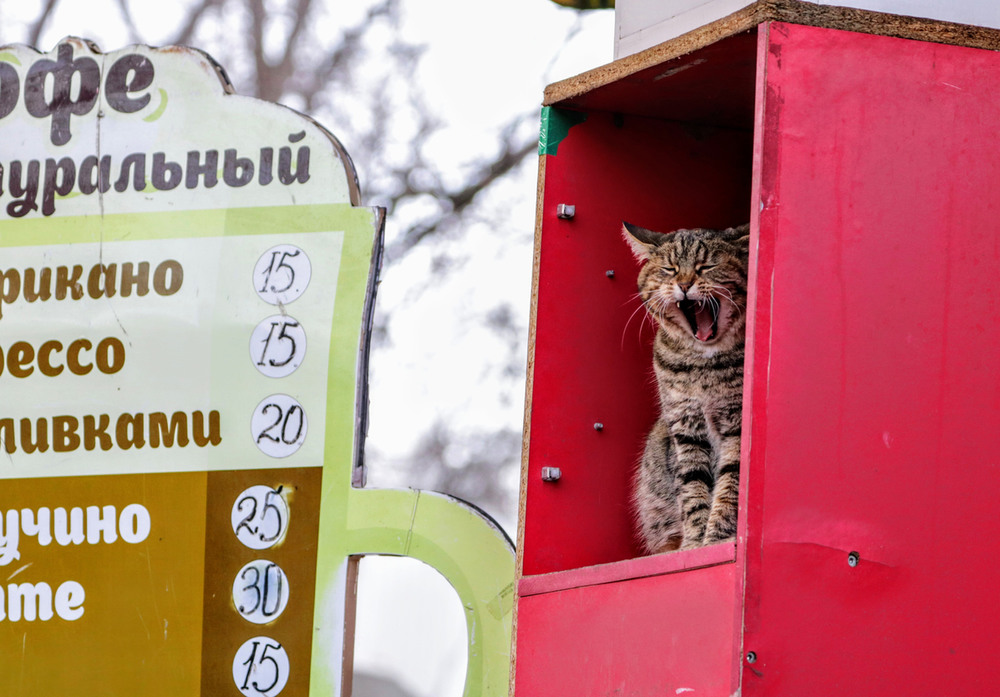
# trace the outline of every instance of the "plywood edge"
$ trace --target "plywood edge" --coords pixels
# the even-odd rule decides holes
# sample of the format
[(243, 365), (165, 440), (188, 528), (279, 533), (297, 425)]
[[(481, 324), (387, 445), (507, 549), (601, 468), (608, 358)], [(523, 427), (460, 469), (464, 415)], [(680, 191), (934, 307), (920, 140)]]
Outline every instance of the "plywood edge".
[(524, 558), (524, 538), (528, 476), (528, 461), (532, 407), (532, 397), (534, 370), (534, 358), (536, 339), (536, 327), (541, 238), (544, 207), (544, 188), (546, 156), (540, 154), (539, 158), (536, 191), (536, 209), (532, 280), (526, 365), (526, 371), (518, 513), (515, 576), (515, 598), (513, 607), (510, 663), (508, 687), (508, 697), (514, 697), (514, 690), (517, 664), (518, 582), (522, 577)]
[(640, 52), (570, 78), (549, 85), (544, 92), (543, 106), (556, 105), (573, 99), (604, 85), (610, 84), (670, 60), (686, 55), (723, 39), (753, 29), (764, 22), (775, 21), (915, 40), (1000, 51), (1000, 30), (963, 24), (829, 5), (821, 5), (800, 0), (760, 0), (755, 3), (716, 21)]
[(731, 543), (722, 543), (680, 552), (674, 552), (579, 568), (519, 578), (518, 589), (519, 596), (537, 595), (582, 587), (607, 584), (639, 578), (669, 574), (735, 562), (735, 545)]
[(804, 25), (844, 30), (877, 35), (993, 50), (1000, 50), (1000, 30), (964, 24), (851, 8), (827, 5), (820, 5), (799, 0), (772, 0), (768, 2), (772, 20)]
[(672, 59), (683, 56), (730, 36), (750, 30), (770, 18), (765, 10), (765, 3), (759, 3), (747, 7), (729, 16), (671, 40), (632, 55), (626, 56), (613, 62), (578, 75), (549, 85), (544, 92), (543, 105), (549, 106), (558, 104), (582, 95), (598, 87), (612, 83)]
[(535, 233), (534, 237), (532, 281), (529, 316), (522, 439), (516, 550), (516, 578), (520, 578), (523, 572), (524, 554), (524, 546), (531, 426), (536, 330), (541, 242), (544, 206), (545, 156), (540, 154), (536, 187)]
[(352, 555), (347, 558), (347, 576), (345, 586), (344, 639), (342, 658), (341, 683), (341, 697), (352, 697), (353, 687), (357, 609), (357, 589), (359, 576), (360, 556)]

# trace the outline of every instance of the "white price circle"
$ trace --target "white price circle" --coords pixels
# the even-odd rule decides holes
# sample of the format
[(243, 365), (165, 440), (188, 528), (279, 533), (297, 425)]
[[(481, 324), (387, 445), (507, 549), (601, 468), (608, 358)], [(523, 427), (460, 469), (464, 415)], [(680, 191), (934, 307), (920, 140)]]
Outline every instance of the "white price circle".
[(283, 646), (275, 640), (268, 637), (259, 636), (246, 641), (237, 651), (233, 661), (233, 679), (240, 692), (248, 697), (273, 697), (279, 694), (287, 682), (290, 668), (288, 655)]
[(260, 322), (252, 332), (249, 349), (251, 358), (258, 370), (266, 376), (278, 378), (287, 376), (296, 370), (304, 358), (306, 351), (306, 334), (300, 323), (289, 315), (274, 315)]
[(305, 411), (296, 399), (284, 394), (274, 394), (261, 401), (254, 410), (251, 419), (251, 435), (260, 451), (272, 457), (283, 458), (288, 456), (299, 450), (305, 439), (308, 425)]
[(234, 532), (239, 540), (247, 547), (258, 550), (272, 547), (282, 540), (288, 527), (289, 511), (280, 489), (274, 489), (265, 485), (256, 485), (245, 490), (237, 498), (231, 511), (231, 521)]
[(295, 245), (281, 244), (268, 249), (258, 260), (253, 271), (253, 282), (255, 290), (261, 299), (272, 305), (284, 305), (292, 302), (303, 294), (311, 278), (311, 263), (304, 251)]
[(278, 565), (268, 560), (259, 559), (246, 564), (237, 575), (233, 585), (233, 601), (236, 608), (243, 618), (255, 624), (264, 624), (272, 621), (279, 617), (286, 607), (289, 598), (290, 588), (286, 574)]

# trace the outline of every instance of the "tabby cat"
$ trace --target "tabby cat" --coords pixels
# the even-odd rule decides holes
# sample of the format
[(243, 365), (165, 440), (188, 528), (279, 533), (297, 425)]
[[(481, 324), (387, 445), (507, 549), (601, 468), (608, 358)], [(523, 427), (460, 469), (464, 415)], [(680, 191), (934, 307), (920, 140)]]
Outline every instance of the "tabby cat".
[(736, 532), (743, 376), (749, 225), (723, 230), (685, 229), (663, 234), (625, 223), (622, 233), (642, 266), (638, 279), (639, 295), (658, 327), (654, 343), (653, 366), (659, 391), (660, 414), (648, 436), (635, 481), (634, 500), (643, 542), (650, 554), (733, 540)]

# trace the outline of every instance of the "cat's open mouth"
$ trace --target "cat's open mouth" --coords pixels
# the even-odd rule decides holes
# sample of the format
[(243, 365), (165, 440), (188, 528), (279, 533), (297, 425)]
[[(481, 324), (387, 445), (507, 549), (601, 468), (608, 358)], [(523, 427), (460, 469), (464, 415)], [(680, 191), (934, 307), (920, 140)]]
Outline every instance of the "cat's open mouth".
[(704, 342), (712, 341), (716, 336), (718, 329), (718, 303), (710, 300), (683, 300), (678, 302), (678, 306), (691, 326), (692, 332), (697, 340)]

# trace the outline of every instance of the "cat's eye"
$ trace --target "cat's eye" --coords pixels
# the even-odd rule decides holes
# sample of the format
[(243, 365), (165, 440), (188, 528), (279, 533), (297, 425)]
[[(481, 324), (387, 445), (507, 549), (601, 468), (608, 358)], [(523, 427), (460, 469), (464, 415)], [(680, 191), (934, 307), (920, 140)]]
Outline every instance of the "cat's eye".
[(700, 274), (704, 272), (715, 268), (718, 264), (703, 264), (696, 267), (696, 272)]
[(677, 268), (672, 266), (664, 266), (661, 270), (664, 275), (672, 276), (677, 274)]

